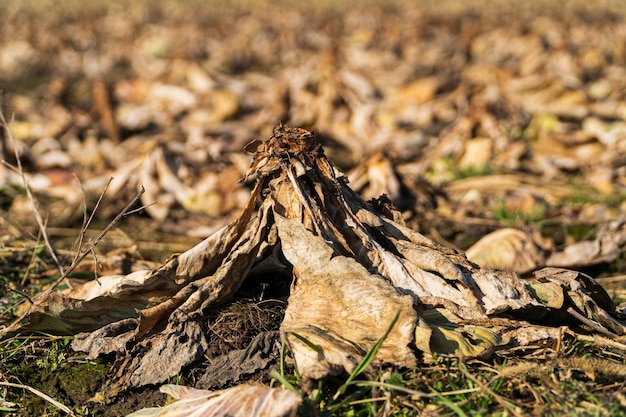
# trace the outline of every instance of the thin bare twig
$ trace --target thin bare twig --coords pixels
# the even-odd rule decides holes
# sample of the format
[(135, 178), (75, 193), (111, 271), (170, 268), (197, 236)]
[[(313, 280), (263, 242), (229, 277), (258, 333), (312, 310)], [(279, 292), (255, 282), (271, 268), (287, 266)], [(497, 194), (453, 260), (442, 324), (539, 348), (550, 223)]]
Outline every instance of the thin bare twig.
[[(33, 250), (31, 254), (30, 259), (23, 274), (23, 276), (20, 285), (24, 286), (29, 276), (37, 255), (37, 251)], [(35, 247), (39, 246), (39, 236), (37, 236), (37, 243)]]
[(82, 183), (74, 172), (73, 176), (80, 188), (83, 200), (83, 220), (82, 224), (81, 231), (78, 238), (74, 243), (76, 251), (77, 251), (82, 247), (86, 231), (89, 222), (89, 218), (87, 214), (87, 203), (86, 194)]
[[(27, 196), (32, 206), (36, 221), (39, 227), (42, 237), (50, 255), (61, 275), (64, 275), (64, 269), (57, 256), (49, 240), (46, 230), (46, 226), (39, 211), (38, 211), (36, 202), (32, 193), (27, 179), (22, 167), (19, 153), (15, 145), (15, 141), (8, 127), (4, 114), (0, 110), (0, 123), (5, 130), (8, 138), (13, 146), (17, 165), (17, 171), (21, 178), (25, 188)], [(4, 162), (6, 166), (8, 163)]]
[[(90, 240), (88, 244), (79, 249), (77, 256), (74, 259), (71, 265), (66, 269), (64, 271), (59, 278), (44, 291), (38, 294), (34, 301), (46, 299), (49, 294), (64, 280), (68, 277), (71, 272), (91, 253), (93, 253), (94, 249), (97, 245), (104, 237), (130, 210), (145, 192), (145, 188), (142, 185), (141, 188), (132, 200), (124, 208), (102, 231), (94, 240)], [(19, 324), (30, 312), (34, 304), (31, 303), (28, 309), (13, 324), (2, 330), (2, 332), (8, 332), (19, 326)]]
[(124, 208), (102, 231), (94, 240), (90, 240), (84, 248), (80, 249), (79, 254), (62, 276), (57, 279), (51, 286), (42, 293), (43, 299), (62, 282), (78, 265), (86, 256), (90, 254), (97, 245), (104, 237), (126, 214), (130, 209), (141, 197), (145, 193), (145, 189), (142, 185), (141, 188), (132, 200)]
[[(142, 186), (140, 191), (135, 196), (131, 202), (127, 204), (124, 208), (94, 240), (90, 240), (87, 246), (80, 250), (79, 254), (72, 263), (59, 278), (44, 291), (40, 293), (36, 296), (35, 301), (40, 300), (45, 300), (50, 293), (84, 260), (87, 255), (89, 255), (106, 234), (113, 228), (126, 213), (141, 197), (145, 193), (145, 188)], [(29, 307), (22, 315), (9, 326), (7, 328), (0, 330), (0, 333), (7, 333), (18, 327), (20, 322), (29, 314), (34, 304), (33, 302)]]
[(98, 279), (98, 266), (100, 266), (100, 262), (98, 261), (96, 252), (95, 251), (95, 247), (92, 247), (91, 250), (92, 255), (94, 259), (94, 279), (101, 285), (100, 281)]
[(40, 397), (49, 402), (62, 411), (71, 416), (76, 416), (76, 414), (69, 408), (63, 404), (46, 394), (30, 386), (20, 384), (5, 382), (0, 381), (0, 386), (12, 387), (13, 388), (25, 389)]
[[(105, 194), (114, 178), (110, 177), (106, 184), (97, 201), (88, 219), (84, 220), (79, 237), (78, 251), (77, 252), (73, 262), (79, 257), (83, 247), (82, 243), (84, 240), (86, 232), (94, 217), (98, 209)], [(86, 202), (85, 204), (85, 215), (86, 213)], [(97, 259), (95, 259), (95, 260), (97, 264)], [(81, 187), (82, 190), (82, 184)]]
[(31, 304), (33, 304), (33, 300), (25, 293), (19, 290), (12, 288), (8, 286), (5, 286), (7, 290), (15, 293), (18, 294), (23, 297)]
[[(90, 215), (87, 218), (87, 204), (84, 189), (79, 181), (78, 181), (82, 191), (84, 204), (83, 219), (83, 224), (75, 246), (77, 249), (73, 262), (79, 257), (83, 248), (83, 243), (85, 239), (86, 233), (102, 201), (105, 194), (114, 178), (110, 177), (99, 197)], [(94, 248), (92, 247), (90, 251), (92, 253), (94, 260), (94, 278), (99, 284), (97, 269), (99, 262)]]
[[(91, 214), (84, 224), (79, 237), (79, 246), (76, 254), (70, 266), (66, 269), (61, 264), (49, 240), (46, 230), (46, 225), (41, 215), (37, 209), (37, 205), (29, 186), (28, 181), (22, 167), (20, 158), (12, 135), (8, 128), (4, 115), (0, 110), (0, 123), (4, 129), (13, 146), (17, 163), (16, 171), (20, 175), (33, 209), (37, 223), (46, 246), (61, 275), (57, 280), (38, 296), (39, 299), (45, 299), (62, 281), (66, 279), (69, 275), (88, 254), (95, 253), (94, 249), (102, 239), (120, 220), (131, 212), (131, 208), (138, 201), (145, 191), (143, 186), (133, 199), (104, 229), (95, 240), (90, 240), (86, 246), (82, 246), (87, 228), (91, 222), (113, 178), (111, 177), (100, 196)], [(32, 303), (29, 308), (16, 323), (28, 315), (33, 305), (31, 299), (27, 299)], [(2, 161), (6, 166), (12, 166), (5, 161)], [(95, 259), (96, 263), (97, 268), (97, 259)]]
[(593, 343), (593, 345), (604, 348), (604, 347), (616, 349), (626, 352), (626, 344), (613, 339), (604, 337), (599, 335), (584, 335), (575, 333), (571, 333), (575, 337), (580, 340), (587, 342)]
[(140, 207), (136, 209), (129, 211), (123, 215), (125, 217), (135, 213), (139, 213), (143, 212), (146, 208), (156, 204), (156, 202), (151, 203), (146, 205), (143, 205)]
[(569, 307), (567, 310), (568, 313), (577, 319), (584, 324), (590, 327), (596, 331), (610, 338), (616, 338), (617, 336), (616, 334), (610, 331), (599, 324), (588, 318), (584, 316), (573, 308), (574, 307)]

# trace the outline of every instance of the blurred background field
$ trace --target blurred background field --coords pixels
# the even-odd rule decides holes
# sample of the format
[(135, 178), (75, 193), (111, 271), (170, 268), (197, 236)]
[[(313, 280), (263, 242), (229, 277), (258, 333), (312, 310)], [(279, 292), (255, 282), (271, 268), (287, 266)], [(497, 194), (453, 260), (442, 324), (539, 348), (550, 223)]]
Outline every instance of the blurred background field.
[[(91, 209), (110, 177), (115, 177), (96, 216), (104, 224), (130, 200), (141, 183), (147, 189), (141, 201), (148, 206), (141, 229), (156, 228), (171, 237), (157, 240), (175, 242), (179, 235), (203, 238), (235, 216), (249, 195), (249, 186), (236, 183), (251, 161), (243, 147), (254, 139), (265, 139), (279, 122), (314, 130), (334, 163), (347, 174), (353, 187), (368, 200), (384, 193), (402, 210), (409, 225), (447, 244), (466, 250), (482, 237), (509, 226), (519, 230), (499, 233), (518, 264), (490, 252), (491, 240), (469, 253), (481, 263), (528, 272), (544, 265), (589, 267), (601, 264), (604, 273), (623, 275), (624, 213), (626, 205), (626, 29), (622, 2), (446, 2), (361, 2), (357, 5), (331, 2), (94, 2), (2, 2), (1, 9), (0, 76), (4, 110), (14, 142), (3, 136), (1, 144), (4, 161), (15, 166), (14, 148), (18, 148), (29, 184), (45, 208), (51, 233), (73, 235), (62, 229), (80, 226), (84, 193)], [(0, 169), (3, 217), (27, 226), (33, 219), (20, 177), (6, 163)], [(596, 242), (563, 255), (566, 246), (582, 241)], [(135, 228), (129, 237), (145, 243), (150, 233), (138, 234)]]

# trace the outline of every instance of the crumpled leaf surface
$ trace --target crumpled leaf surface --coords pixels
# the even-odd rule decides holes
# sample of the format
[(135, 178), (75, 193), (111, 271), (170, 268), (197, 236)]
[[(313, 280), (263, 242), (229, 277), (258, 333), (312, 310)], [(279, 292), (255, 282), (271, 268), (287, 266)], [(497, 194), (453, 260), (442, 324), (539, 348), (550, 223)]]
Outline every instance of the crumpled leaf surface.
[(545, 244), (540, 237), (517, 229), (509, 228), (503, 228), (491, 233), (483, 237), (468, 249), (466, 252), (468, 259), (482, 266), (515, 271), (519, 273), (523, 273), (535, 270), (540, 266), (545, 264), (546, 253)]
[(479, 357), (486, 356), (499, 346), (506, 345), (510, 340), (494, 331), (493, 326), (487, 327), (472, 324), (464, 325), (461, 320), (445, 309), (437, 308), (423, 312), (415, 331), (415, 345), (424, 352), (432, 354), (451, 354), (461, 357)]
[(143, 409), (128, 415), (127, 417), (221, 417), (225, 416), (240, 417), (258, 416), (263, 417), (295, 417), (297, 409), (301, 402), (301, 398), (292, 392), (284, 389), (267, 387), (260, 385), (243, 384), (220, 391), (201, 390), (177, 385), (165, 385), (160, 388), (161, 392), (165, 393), (173, 397), (175, 401), (163, 407)]
[[(352, 372), (358, 363), (359, 358), (383, 336), (398, 310), (400, 314), (394, 327), (377, 353), (377, 360), (408, 367), (416, 364), (415, 356), (409, 347), (413, 337), (416, 316), (411, 296), (400, 295), (387, 280), (378, 275), (373, 275), (351, 257), (333, 256), (333, 251), (321, 237), (313, 236), (301, 224), (276, 216), (283, 252), (288, 261), (294, 265), (294, 280), (287, 310), (281, 328), (286, 334), (294, 351), (295, 359), (303, 377), (312, 380), (321, 378), (329, 374), (338, 374), (345, 371)], [(293, 332), (320, 347), (321, 354), (309, 348)]]

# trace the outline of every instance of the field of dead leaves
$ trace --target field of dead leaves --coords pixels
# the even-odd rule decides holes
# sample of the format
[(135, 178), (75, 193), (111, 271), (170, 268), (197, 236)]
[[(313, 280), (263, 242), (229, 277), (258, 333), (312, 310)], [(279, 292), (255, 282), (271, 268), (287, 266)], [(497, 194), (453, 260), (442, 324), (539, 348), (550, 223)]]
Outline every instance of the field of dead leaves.
[[(0, 331), (7, 330), (41, 292), (72, 289), (97, 277), (143, 273), (187, 250), (251, 212), (251, 197), (281, 199), (279, 192), (255, 187), (254, 155), (280, 123), (313, 131), (328, 160), (347, 177), (347, 186), (365, 200), (378, 202), (389, 218), (485, 268), (513, 271), (524, 280), (545, 267), (566, 268), (592, 276), (615, 304), (615, 316), (624, 321), (626, 284), (626, 8), (622, 1), (574, 2), (453, 1), (317, 2), (137, 1), (106, 2), (11, 0), (0, 3), (0, 107), (6, 120), (0, 134)], [(304, 389), (299, 415), (502, 415), (583, 413), (618, 416), (625, 411), (626, 341), (623, 334), (594, 334), (594, 324), (580, 317), (577, 325), (561, 325), (562, 337), (534, 342), (489, 358), (469, 359), (424, 353), (417, 367), (380, 368), (380, 375), (367, 375), (381, 384), (333, 404), (323, 393), (342, 383), (332, 380), (323, 387)], [(98, 396), (111, 377), (112, 352), (88, 359), (72, 350), (65, 330), (94, 330), (70, 312), (57, 322), (44, 321), (37, 333), (9, 333), (0, 343), (0, 409), (13, 415), (124, 415), (143, 407), (164, 404), (157, 383), (132, 389), (112, 401)], [(217, 367), (259, 339), (259, 332), (276, 338), (285, 312), (290, 283), (264, 282), (263, 269), (276, 266), (267, 262), (253, 269), (254, 277), (210, 317), (202, 368), (188, 366), (169, 382), (210, 389), (225, 388), (249, 380), (270, 382), (269, 368), (285, 365), (268, 346), (268, 360), (247, 373)], [(124, 306), (124, 315), (155, 302), (147, 298)], [(283, 374), (278, 382), (297, 385)], [(65, 404), (51, 403), (42, 392)], [(113, 369), (124, 369), (118, 357)]]

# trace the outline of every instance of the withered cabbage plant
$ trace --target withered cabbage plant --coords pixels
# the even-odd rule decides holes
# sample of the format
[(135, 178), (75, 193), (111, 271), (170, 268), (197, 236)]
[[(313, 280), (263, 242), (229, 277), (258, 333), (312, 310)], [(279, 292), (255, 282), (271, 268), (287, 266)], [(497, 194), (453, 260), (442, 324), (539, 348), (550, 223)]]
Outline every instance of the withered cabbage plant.
[[(238, 218), (202, 242), (154, 269), (100, 278), (70, 290), (52, 292), (48, 297), (36, 300), (26, 319), (12, 327), (77, 334), (72, 346), (94, 357), (115, 352), (118, 358), (106, 394), (112, 396), (127, 388), (162, 383), (200, 361), (211, 347), (206, 332), (209, 313), (235, 293), (254, 269), (289, 279), (290, 293), (280, 332), (293, 357), (302, 377), (302, 388), (308, 390), (317, 379), (353, 371), (370, 348), (385, 334), (397, 314), (397, 320), (376, 355), (375, 361), (405, 367), (414, 366), (424, 354), (439, 353), (468, 357), (487, 357), (495, 350), (558, 339), (561, 325), (569, 325), (573, 332), (585, 330), (611, 337), (626, 335), (626, 323), (603, 288), (590, 276), (569, 270), (550, 268), (537, 271), (533, 280), (521, 280), (513, 272), (485, 269), (469, 261), (464, 254), (436, 243), (404, 225), (401, 217), (385, 196), (367, 202), (351, 189), (346, 177), (330, 163), (313, 134), (305, 130), (278, 125), (269, 139), (259, 146), (245, 180), (256, 180), (252, 195)], [(285, 413), (290, 414), (300, 401), (292, 397)]]

